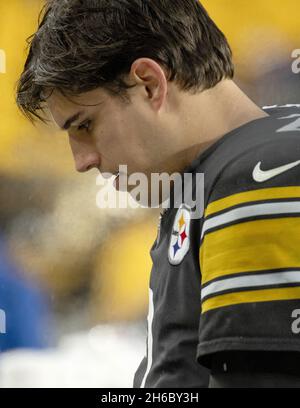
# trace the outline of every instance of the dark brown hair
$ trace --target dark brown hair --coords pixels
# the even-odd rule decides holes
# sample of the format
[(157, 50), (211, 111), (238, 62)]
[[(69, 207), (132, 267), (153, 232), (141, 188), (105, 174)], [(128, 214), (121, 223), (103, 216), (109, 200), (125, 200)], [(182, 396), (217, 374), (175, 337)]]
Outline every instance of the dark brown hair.
[(42, 113), (45, 100), (45, 91), (56, 89), (67, 95), (74, 95), (102, 87), (118, 95), (126, 95), (127, 84), (125, 78), (135, 60), (141, 57), (151, 58), (161, 64), (168, 72), (168, 79), (177, 83), (183, 90), (196, 92), (211, 88), (225, 78), (232, 78), (234, 73), (231, 50), (225, 37), (212, 20), (198, 0), (51, 0), (46, 3), (41, 15), (38, 31), (28, 39), (29, 53), (17, 89), (17, 104), (24, 114), (31, 119), (38, 118), (43, 120)]

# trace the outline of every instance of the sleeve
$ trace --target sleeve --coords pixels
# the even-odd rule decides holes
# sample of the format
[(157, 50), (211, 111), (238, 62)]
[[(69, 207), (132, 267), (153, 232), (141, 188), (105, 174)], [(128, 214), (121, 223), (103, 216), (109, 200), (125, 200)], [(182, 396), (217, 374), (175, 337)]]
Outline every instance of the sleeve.
[(275, 138), (274, 143), (264, 145), (257, 149), (246, 152), (228, 166), (214, 187), (207, 205), (201, 234), (200, 257), (200, 265), (202, 278), (201, 299), (202, 306), (197, 354), (200, 363), (209, 366), (210, 356), (215, 352), (239, 350), (248, 351), (254, 350), (261, 351), (291, 351), (300, 349), (300, 337), (295, 335), (292, 330), (292, 314), (294, 309), (299, 309), (300, 288), (300, 145), (293, 136), (285, 138), (283, 146), (282, 138)]

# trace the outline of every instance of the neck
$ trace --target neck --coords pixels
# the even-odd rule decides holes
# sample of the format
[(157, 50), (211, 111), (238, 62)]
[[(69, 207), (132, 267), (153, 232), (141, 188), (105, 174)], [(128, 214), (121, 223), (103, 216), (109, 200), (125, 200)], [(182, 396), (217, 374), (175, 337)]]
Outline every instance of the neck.
[(185, 136), (183, 149), (185, 158), (183, 165), (185, 167), (197, 157), (205, 150), (226, 134), (234, 130), (251, 121), (268, 116), (264, 111), (260, 108), (249, 98), (245, 94), (232, 80), (224, 80), (214, 88), (195, 95), (188, 95), (183, 103), (184, 111), (181, 117), (186, 118), (184, 125), (186, 128), (182, 131)]

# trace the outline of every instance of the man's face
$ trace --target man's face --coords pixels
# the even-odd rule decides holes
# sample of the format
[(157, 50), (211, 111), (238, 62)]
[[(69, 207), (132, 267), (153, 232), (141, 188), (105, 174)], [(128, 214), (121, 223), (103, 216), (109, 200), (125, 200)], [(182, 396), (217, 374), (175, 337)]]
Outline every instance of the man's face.
[[(150, 119), (135, 102), (127, 103), (118, 98), (110, 95), (102, 89), (97, 89), (68, 99), (56, 90), (46, 102), (57, 125), (67, 130), (76, 168), (80, 172), (87, 171), (92, 168), (98, 168), (101, 173), (116, 173), (120, 164), (128, 165), (128, 173), (145, 170), (154, 165), (158, 158), (154, 139), (155, 129)], [(71, 119), (72, 123), (65, 123)]]
[[(133, 64), (129, 78), (130, 85), (135, 85), (127, 91), (129, 100), (125, 100), (108, 92), (104, 89), (100, 88), (71, 97), (66, 97), (60, 92), (55, 90), (47, 100), (47, 107), (57, 125), (68, 132), (70, 145), (74, 158), (76, 169), (81, 173), (96, 167), (101, 173), (118, 174), (120, 165), (126, 165), (128, 177), (134, 173), (143, 173), (150, 181), (151, 173), (173, 173), (181, 170), (188, 156), (184, 149), (186, 144), (182, 125), (184, 121), (179, 113), (179, 107), (182, 96), (176, 85), (168, 83), (166, 76), (162, 69), (156, 62), (146, 59), (140, 59)], [(116, 185), (118, 189), (118, 180)]]

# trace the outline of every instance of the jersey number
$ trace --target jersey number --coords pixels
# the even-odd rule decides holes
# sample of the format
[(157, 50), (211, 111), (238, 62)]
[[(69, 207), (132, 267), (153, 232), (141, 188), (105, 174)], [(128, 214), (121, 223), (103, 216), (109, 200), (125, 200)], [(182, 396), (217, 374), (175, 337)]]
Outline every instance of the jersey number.
[(292, 114), (292, 115), (285, 117), (279, 118), (279, 120), (283, 120), (296, 118), (298, 118), (289, 124), (277, 130), (277, 132), (285, 132), (296, 131), (300, 131), (300, 114)]
[(292, 314), (292, 318), (295, 319), (292, 324), (292, 332), (295, 334), (300, 334), (300, 310), (298, 309), (296, 310), (294, 310)]

